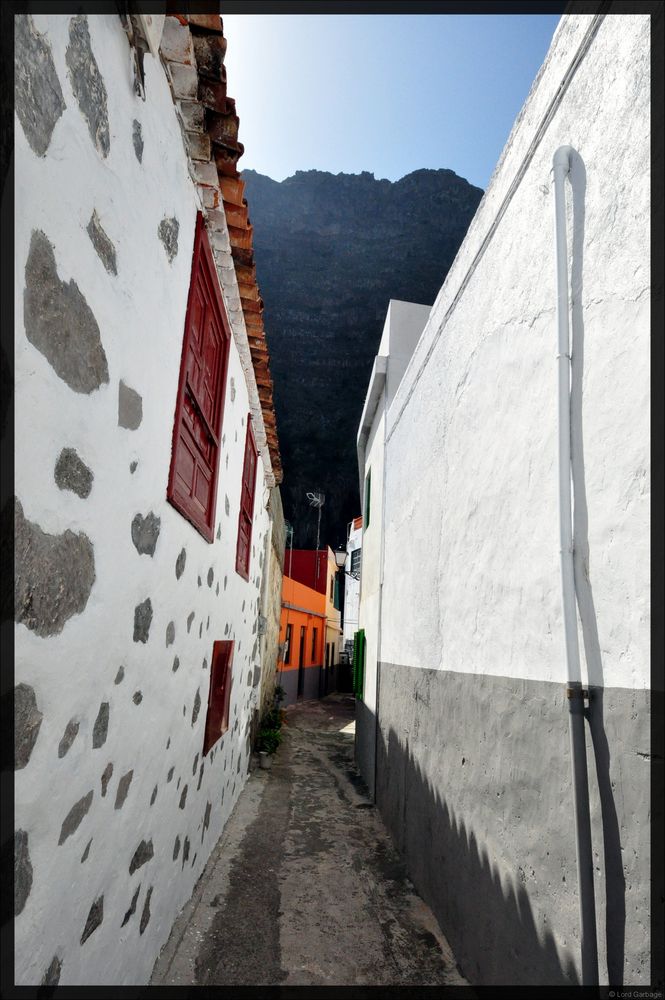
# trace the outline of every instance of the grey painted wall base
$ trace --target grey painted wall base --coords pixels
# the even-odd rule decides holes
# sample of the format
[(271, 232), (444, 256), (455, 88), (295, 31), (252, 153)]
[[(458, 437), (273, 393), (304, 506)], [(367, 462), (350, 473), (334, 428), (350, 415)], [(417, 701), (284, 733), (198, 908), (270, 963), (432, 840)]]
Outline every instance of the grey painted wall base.
[[(579, 926), (567, 711), (563, 684), (412, 668), (381, 663), (376, 803), (405, 859), (416, 888), (433, 909), (465, 975), (474, 985), (566, 984), (579, 982)], [(594, 688), (587, 732), (601, 984), (649, 984), (649, 925), (650, 881), (649, 691)], [(371, 781), (362, 751), (374, 720), (359, 706), (357, 717), (358, 760), (365, 779)]]
[(371, 799), (375, 798), (375, 760), (376, 722), (375, 715), (360, 698), (356, 697), (355, 707), (356, 715), (355, 750), (356, 761), (367, 786)]
[[(297, 703), (298, 669), (292, 670), (285, 670), (278, 674), (278, 682), (284, 688), (286, 695), (283, 704), (285, 706), (291, 705)], [(320, 666), (306, 667), (304, 671), (303, 698), (307, 700), (318, 698), (320, 694), (319, 690), (321, 670)]]

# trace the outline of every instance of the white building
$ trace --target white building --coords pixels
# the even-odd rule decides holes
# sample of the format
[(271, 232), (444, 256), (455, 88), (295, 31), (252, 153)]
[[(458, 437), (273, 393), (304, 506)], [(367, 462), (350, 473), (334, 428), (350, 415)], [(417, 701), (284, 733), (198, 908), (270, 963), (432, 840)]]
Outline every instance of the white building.
[(359, 635), (355, 656), (362, 664), (360, 671), (364, 675), (363, 696), (357, 700), (356, 757), (371, 794), (375, 793), (377, 665), (380, 661), (381, 625), (381, 595), (384, 569), (383, 560), (385, 468), (385, 433), (386, 419), (413, 351), (429, 317), (430, 307), (391, 299), (378, 352), (373, 365), (357, 438), (357, 447), (360, 475), (360, 494), (363, 504), (361, 580), (360, 584)]
[(566, 984), (581, 979), (577, 880), (559, 562), (555, 255), (552, 174), (553, 153), (564, 144), (574, 147), (566, 186), (572, 334), (572, 421), (576, 578), (584, 684), (590, 691), (588, 759), (600, 983), (649, 984), (650, 807), (649, 452), (650, 18), (646, 16), (564, 16), (479, 208), (407, 364), (396, 366), (397, 389), (390, 390), (393, 349), (382, 342), (371, 379), (359, 434), (360, 473), (365, 497), (360, 619), (366, 640), (365, 686), (356, 721), (359, 764), (420, 892), (434, 910), (467, 978), (474, 984)]
[(344, 566), (344, 599), (342, 649), (348, 653), (353, 647), (354, 636), (359, 627), (360, 578), (362, 554), (362, 515), (349, 522), (347, 529), (346, 558)]
[(252, 722), (264, 683), (274, 683), (283, 545), (279, 453), (243, 185), (237, 174), (237, 116), (225, 93), (224, 40), (219, 15), (131, 17), (35, 14), (15, 17), (16, 29), (16, 351), (16, 623), (15, 975), (17, 984), (146, 984), (157, 956), (217, 841), (247, 776)]

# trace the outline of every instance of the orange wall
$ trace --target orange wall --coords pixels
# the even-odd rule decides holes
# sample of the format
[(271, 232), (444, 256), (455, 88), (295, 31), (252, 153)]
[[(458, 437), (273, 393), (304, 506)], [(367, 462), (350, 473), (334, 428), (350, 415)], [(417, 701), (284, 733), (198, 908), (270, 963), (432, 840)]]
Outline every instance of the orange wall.
[[(291, 626), (291, 637), (289, 662), (283, 665), (283, 670), (297, 670), (300, 664), (299, 656), (301, 628), (305, 628), (303, 667), (322, 665), (326, 626), (325, 612), (326, 606), (326, 596), (284, 575), (283, 582), (279, 642), (283, 643), (286, 639), (287, 624)], [(317, 630), (315, 649), (312, 657), (313, 629)], [(293, 607), (284, 607), (285, 602)]]

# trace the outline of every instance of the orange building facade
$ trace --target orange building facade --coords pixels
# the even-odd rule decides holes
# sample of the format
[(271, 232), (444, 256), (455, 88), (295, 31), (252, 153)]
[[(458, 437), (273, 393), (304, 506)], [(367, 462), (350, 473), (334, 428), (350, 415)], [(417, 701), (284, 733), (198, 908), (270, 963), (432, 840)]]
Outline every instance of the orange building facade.
[(278, 667), (279, 681), (285, 692), (285, 704), (294, 704), (300, 696), (306, 699), (317, 698), (321, 695), (322, 669), (324, 664), (326, 633), (326, 595), (285, 575), (283, 579), (282, 602), (279, 639), (282, 652)]

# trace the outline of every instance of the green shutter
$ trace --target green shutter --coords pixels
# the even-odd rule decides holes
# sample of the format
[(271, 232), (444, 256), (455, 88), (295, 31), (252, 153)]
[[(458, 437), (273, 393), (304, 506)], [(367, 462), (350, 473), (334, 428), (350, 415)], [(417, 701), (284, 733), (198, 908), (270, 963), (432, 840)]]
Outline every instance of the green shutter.
[(366, 645), (365, 634), (364, 630), (358, 630), (354, 636), (353, 665), (353, 689), (356, 697), (362, 699), (364, 694), (365, 653)]

